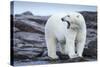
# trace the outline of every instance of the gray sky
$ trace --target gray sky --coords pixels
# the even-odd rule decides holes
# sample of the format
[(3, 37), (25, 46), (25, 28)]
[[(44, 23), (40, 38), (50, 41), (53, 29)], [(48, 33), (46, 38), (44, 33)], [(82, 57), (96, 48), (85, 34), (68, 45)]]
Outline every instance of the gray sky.
[(58, 4), (48, 3), (44, 3), (30, 2), (25, 2), (21, 1), (23, 2), (19, 1), (14, 1), (14, 14), (18, 14), (22, 13), (26, 11), (31, 11), (33, 14), (38, 15), (51, 15), (55, 13), (58, 13), (70, 11), (97, 11), (97, 10), (96, 6), (80, 5), (76, 5), (66, 4)]

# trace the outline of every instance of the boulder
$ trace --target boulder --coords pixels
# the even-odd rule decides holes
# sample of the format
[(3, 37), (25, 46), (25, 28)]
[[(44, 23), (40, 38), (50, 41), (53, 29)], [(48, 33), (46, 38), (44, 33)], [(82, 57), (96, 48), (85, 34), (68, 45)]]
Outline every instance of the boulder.
[(20, 30), (18, 28), (14, 27), (13, 28), (13, 32), (19, 32)]
[(16, 34), (15, 32), (16, 38), (18, 38), (24, 41), (25, 43), (25, 41), (29, 43), (34, 43), (32, 44), (36, 43), (40, 43), (44, 42), (44, 35), (36, 33), (26, 32), (17, 32)]
[(21, 31), (32, 32), (37, 32), (43, 34), (44, 34), (44, 27), (41, 25), (33, 21), (34, 22), (31, 22), (27, 20), (16, 20), (15, 18), (14, 22), (14, 26), (21, 30)]

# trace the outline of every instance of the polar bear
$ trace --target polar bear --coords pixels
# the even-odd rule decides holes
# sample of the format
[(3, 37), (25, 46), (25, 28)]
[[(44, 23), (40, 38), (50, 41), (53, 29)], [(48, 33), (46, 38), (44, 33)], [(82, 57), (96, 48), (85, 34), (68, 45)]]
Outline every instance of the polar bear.
[(48, 52), (48, 56), (52, 58), (53, 59), (57, 59), (58, 57), (56, 53), (56, 47), (59, 42), (60, 44), (60, 51), (61, 53), (69, 56), (69, 58), (73, 58), (82, 57), (82, 54), (84, 49), (86, 37), (86, 25), (84, 17), (79, 13), (77, 12), (67, 12), (69, 13), (57, 14), (53, 15), (48, 19), (46, 24), (45, 27), (45, 38)]

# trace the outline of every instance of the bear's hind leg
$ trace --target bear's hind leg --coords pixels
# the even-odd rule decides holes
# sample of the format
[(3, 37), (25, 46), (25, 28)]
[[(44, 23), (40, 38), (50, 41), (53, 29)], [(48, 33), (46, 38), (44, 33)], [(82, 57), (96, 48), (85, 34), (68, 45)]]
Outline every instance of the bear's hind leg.
[(60, 41), (58, 42), (60, 42), (59, 46), (60, 50), (61, 53), (65, 55), (66, 54), (65, 51), (66, 40), (65, 39)]
[(58, 57), (56, 54), (56, 40), (53, 36), (49, 36), (47, 37), (46, 35), (46, 41), (48, 53), (48, 56), (52, 58), (53, 59), (57, 59)]
[(65, 44), (60, 44), (60, 52), (63, 54), (65, 54)]

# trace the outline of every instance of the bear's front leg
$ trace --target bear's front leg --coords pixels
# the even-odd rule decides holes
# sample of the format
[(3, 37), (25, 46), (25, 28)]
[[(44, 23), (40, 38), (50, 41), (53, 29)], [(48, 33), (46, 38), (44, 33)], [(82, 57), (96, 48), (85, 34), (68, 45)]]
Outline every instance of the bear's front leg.
[(52, 58), (53, 59), (58, 59), (58, 56), (56, 54), (56, 41), (54, 37), (52, 35), (51, 37), (49, 36), (47, 37), (46, 35), (46, 41), (48, 53), (48, 56)]
[(70, 58), (75, 58), (79, 56), (75, 53), (75, 46), (74, 42), (70, 41), (69, 40), (69, 43), (67, 39), (66, 48), (65, 46), (65, 51), (68, 55)]
[(70, 58), (75, 58), (79, 56), (75, 53), (75, 43), (76, 31), (70, 30), (68, 30), (66, 36), (66, 40), (65, 51), (68, 55)]
[(80, 40), (80, 43), (79, 41), (76, 48), (77, 54), (79, 57), (82, 57), (83, 52), (84, 48), (84, 42), (83, 44)]
[(83, 51), (85, 46), (86, 34), (85, 32), (81, 33), (78, 33), (77, 36), (77, 40), (76, 49), (78, 56), (82, 57)]

